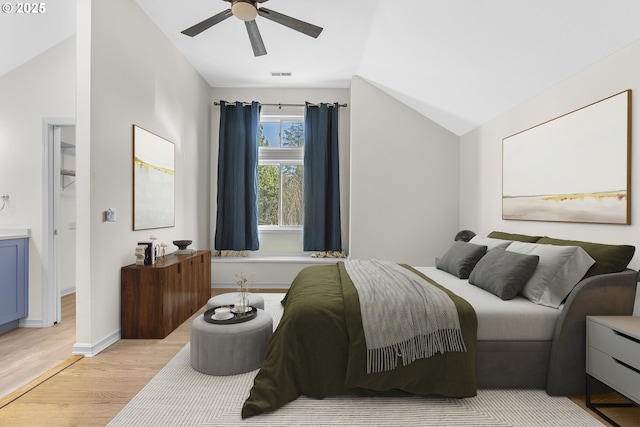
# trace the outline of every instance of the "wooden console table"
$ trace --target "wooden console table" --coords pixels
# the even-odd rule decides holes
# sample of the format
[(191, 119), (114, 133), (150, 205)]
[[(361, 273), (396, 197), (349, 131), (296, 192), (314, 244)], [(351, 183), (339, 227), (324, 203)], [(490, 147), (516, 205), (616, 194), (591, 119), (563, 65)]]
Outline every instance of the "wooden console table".
[(211, 295), (211, 251), (198, 251), (193, 254), (169, 254), (152, 265), (137, 266), (133, 264), (121, 268), (121, 338), (164, 338), (206, 304)]

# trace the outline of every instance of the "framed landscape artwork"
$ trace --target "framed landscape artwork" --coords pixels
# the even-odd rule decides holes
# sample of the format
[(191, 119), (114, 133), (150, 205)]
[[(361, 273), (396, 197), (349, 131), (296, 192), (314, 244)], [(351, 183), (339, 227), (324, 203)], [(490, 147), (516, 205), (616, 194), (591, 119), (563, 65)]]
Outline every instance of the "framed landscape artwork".
[(174, 199), (175, 173), (174, 145), (175, 144), (133, 124), (133, 230), (173, 227), (175, 223), (175, 204)]
[(502, 214), (504, 220), (522, 220), (622, 224), (630, 224), (631, 130), (631, 90), (627, 90), (529, 129), (503, 139), (503, 175)]

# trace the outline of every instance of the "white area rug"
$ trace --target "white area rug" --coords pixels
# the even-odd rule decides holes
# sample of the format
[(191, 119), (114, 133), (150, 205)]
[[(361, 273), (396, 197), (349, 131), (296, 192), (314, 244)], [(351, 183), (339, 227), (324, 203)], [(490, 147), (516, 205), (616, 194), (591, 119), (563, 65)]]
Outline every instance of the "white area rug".
[[(240, 416), (241, 407), (248, 395), (257, 371), (231, 376), (211, 376), (200, 373), (190, 367), (190, 349), (188, 343), (111, 422), (109, 426), (333, 426), (518, 426), (603, 426), (566, 397), (551, 397), (541, 390), (479, 390), (477, 397), (460, 399), (411, 397), (407, 398), (378, 398), (340, 397), (319, 400), (302, 397), (274, 412), (243, 420)], [(279, 302), (284, 294), (265, 294), (265, 309), (274, 317), (274, 326), (280, 320), (282, 309)]]

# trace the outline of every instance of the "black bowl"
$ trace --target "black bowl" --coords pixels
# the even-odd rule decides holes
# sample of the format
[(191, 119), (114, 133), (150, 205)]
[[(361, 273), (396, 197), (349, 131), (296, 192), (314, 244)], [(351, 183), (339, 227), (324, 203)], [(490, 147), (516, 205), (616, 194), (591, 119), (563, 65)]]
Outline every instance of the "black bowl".
[(174, 240), (172, 243), (178, 247), (180, 251), (181, 250), (185, 250), (192, 242), (192, 240)]

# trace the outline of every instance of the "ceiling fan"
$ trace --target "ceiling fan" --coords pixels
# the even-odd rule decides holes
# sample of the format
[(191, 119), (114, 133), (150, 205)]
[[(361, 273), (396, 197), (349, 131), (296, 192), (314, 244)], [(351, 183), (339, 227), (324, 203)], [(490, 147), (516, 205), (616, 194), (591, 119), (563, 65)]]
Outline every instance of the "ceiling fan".
[(269, 0), (222, 0), (231, 3), (231, 8), (219, 13), (196, 24), (182, 31), (181, 33), (191, 37), (195, 36), (226, 19), (233, 15), (237, 18), (245, 22), (246, 27), (253, 50), (255, 56), (265, 55), (267, 53), (255, 19), (258, 15), (315, 38), (319, 36), (323, 29), (317, 26), (263, 7), (258, 8), (256, 3), (263, 3)]

